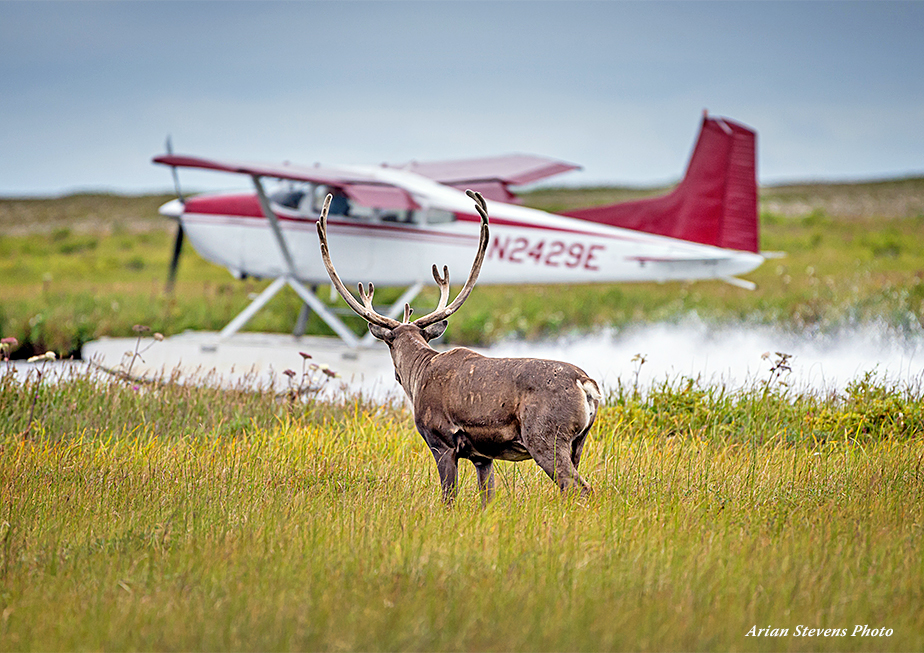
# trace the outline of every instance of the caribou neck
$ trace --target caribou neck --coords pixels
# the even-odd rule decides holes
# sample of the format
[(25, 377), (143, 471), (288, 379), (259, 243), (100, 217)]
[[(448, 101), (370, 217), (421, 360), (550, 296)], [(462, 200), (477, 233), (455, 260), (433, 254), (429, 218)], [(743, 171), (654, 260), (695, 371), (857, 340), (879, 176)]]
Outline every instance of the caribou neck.
[(419, 391), (421, 382), (427, 377), (426, 371), (432, 358), (438, 354), (418, 332), (409, 331), (398, 335), (390, 345), (393, 363), (401, 384), (413, 404)]

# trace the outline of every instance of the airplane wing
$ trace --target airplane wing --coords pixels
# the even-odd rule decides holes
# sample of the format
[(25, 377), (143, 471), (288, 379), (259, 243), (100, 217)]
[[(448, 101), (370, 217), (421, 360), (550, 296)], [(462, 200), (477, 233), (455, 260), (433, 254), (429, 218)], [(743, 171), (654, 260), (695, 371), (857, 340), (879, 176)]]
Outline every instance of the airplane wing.
[(162, 155), (154, 158), (153, 162), (174, 167), (193, 168), (243, 174), (255, 177), (266, 177), (330, 185), (340, 188), (353, 200), (364, 206), (394, 209), (410, 209), (419, 208), (418, 204), (406, 190), (357, 170), (345, 170), (328, 167), (284, 164), (280, 165), (211, 159), (182, 155)]
[[(426, 162), (414, 161), (399, 165), (384, 164), (383, 167), (408, 171), (460, 190), (476, 189), (489, 199), (515, 203), (516, 197), (507, 187), (527, 184), (575, 169), (581, 169), (578, 165), (541, 156), (516, 154), (494, 157)], [(333, 185), (341, 188), (360, 204), (391, 208), (416, 208), (416, 204), (409, 194), (400, 189), (357, 171), (318, 166), (280, 165), (209, 159), (182, 155), (164, 155), (153, 158), (153, 162), (175, 167), (187, 167)]]
[[(574, 164), (545, 157), (518, 154), (505, 156), (428, 162), (411, 162), (400, 165), (385, 164), (381, 167), (407, 171), (463, 191), (470, 188), (479, 191), (485, 198), (506, 202), (516, 202), (516, 196), (508, 190), (509, 186), (524, 185), (581, 167)], [(418, 204), (406, 190), (358, 170), (332, 167), (266, 164), (168, 154), (155, 157), (153, 162), (174, 167), (194, 168), (331, 185), (342, 189), (353, 200), (363, 205), (395, 209), (419, 208)]]
[(515, 154), (503, 156), (430, 162), (419, 162), (413, 161), (400, 165), (387, 166), (410, 171), (438, 182), (463, 190), (470, 188), (479, 191), (486, 198), (506, 202), (516, 201), (515, 195), (507, 187), (527, 184), (572, 170), (581, 169), (578, 165), (541, 156)]
[(162, 155), (154, 158), (153, 162), (174, 167), (185, 167), (244, 174), (261, 177), (267, 177), (334, 185), (354, 183), (380, 184), (372, 176), (359, 173), (318, 166), (304, 166), (285, 164), (280, 165), (211, 159), (182, 155)]

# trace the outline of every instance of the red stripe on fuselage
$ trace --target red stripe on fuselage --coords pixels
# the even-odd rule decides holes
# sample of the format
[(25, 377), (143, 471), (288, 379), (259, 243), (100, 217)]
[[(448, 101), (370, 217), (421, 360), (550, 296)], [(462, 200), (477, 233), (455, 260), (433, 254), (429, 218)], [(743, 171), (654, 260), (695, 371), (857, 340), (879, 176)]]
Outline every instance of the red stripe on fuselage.
[[(568, 229), (555, 226), (524, 223), (507, 219), (490, 217), (490, 225), (495, 226), (508, 226), (517, 228), (550, 231), (558, 233), (564, 233), (583, 236), (595, 237), (613, 240), (623, 240), (637, 242), (641, 239), (619, 234), (605, 234), (593, 231), (588, 231), (576, 229)], [(461, 222), (481, 222), (481, 217), (471, 214), (454, 213), (456, 219)]]
[(188, 198), (184, 208), (184, 213), (265, 218), (257, 196), (252, 193), (244, 193), (236, 195), (203, 196)]
[[(427, 242), (474, 243), (478, 241), (478, 236), (473, 234), (463, 234), (395, 225), (361, 223), (329, 220), (329, 232), (359, 236), (369, 236), (370, 231), (376, 232), (373, 237), (380, 238), (423, 241)], [(184, 213), (183, 220), (189, 224), (201, 224), (213, 226), (236, 226), (252, 228), (266, 228), (257, 221), (266, 220), (262, 216), (254, 217), (235, 215), (213, 214), (194, 214)], [(315, 231), (317, 219), (301, 218), (288, 218), (280, 216), (280, 222), (284, 223), (284, 230)]]
[[(263, 213), (257, 196), (251, 192), (233, 195), (207, 196), (194, 197), (187, 200), (183, 216), (193, 217), (189, 214), (220, 216), (233, 220), (238, 219), (266, 219)], [(641, 239), (619, 234), (604, 234), (597, 232), (578, 229), (569, 229), (553, 226), (524, 223), (508, 219), (491, 217), (490, 221), (491, 225), (529, 229), (614, 240), (637, 241)], [(419, 228), (410, 228), (392, 224), (381, 223), (339, 222), (342, 226), (353, 226), (385, 232), (403, 232), (416, 235), (420, 233)], [(290, 222), (312, 224), (317, 222), (317, 218), (297, 217), (276, 213), (280, 222)], [(473, 222), (480, 223), (480, 217), (474, 214), (454, 213), (456, 219), (461, 222)], [(332, 226), (339, 223), (331, 222)]]

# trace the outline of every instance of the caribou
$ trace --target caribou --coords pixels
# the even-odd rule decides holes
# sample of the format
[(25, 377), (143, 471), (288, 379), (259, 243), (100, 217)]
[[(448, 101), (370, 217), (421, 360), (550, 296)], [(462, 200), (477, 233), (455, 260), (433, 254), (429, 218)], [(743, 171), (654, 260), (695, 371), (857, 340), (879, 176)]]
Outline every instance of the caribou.
[(457, 494), (458, 460), (467, 458), (475, 465), (479, 493), (485, 506), (494, 496), (493, 460), (519, 461), (532, 458), (565, 494), (588, 495), (592, 490), (577, 471), (586, 438), (595, 420), (602, 396), (598, 384), (579, 368), (566, 362), (527, 358), (491, 358), (462, 347), (440, 352), (428, 344), (446, 330), (449, 317), (459, 310), (475, 286), (489, 242), (489, 223), (486, 202), (480, 193), (467, 190), (481, 218), (479, 247), (467, 280), (451, 304), (448, 268), (433, 265), (432, 274), (441, 292), (437, 310), (410, 322), (411, 308), (405, 304), (403, 322), (381, 315), (373, 309), (374, 285), (357, 284), (361, 302), (344, 286), (331, 261), (327, 232), (327, 215), (332, 197), (327, 195), (317, 225), (323, 261), (332, 283), (349, 307), (366, 321), (372, 334), (388, 345), (398, 381), (411, 403), (415, 425), (432, 453), (438, 469), (444, 502), (451, 505)]

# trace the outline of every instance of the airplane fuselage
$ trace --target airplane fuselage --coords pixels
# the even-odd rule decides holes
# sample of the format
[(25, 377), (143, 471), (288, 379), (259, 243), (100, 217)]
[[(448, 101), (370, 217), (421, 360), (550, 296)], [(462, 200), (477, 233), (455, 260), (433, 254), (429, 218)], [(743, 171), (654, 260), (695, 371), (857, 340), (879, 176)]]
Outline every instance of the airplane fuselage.
[[(631, 282), (729, 278), (752, 271), (765, 260), (759, 253), (720, 248), (553, 214), (544, 211), (490, 200), (491, 241), (478, 284)], [(470, 200), (461, 191), (405, 171), (391, 169), (361, 168), (362, 174), (379, 176), (384, 183), (398, 183), (417, 200), (417, 209), (365, 209), (355, 204), (348, 215), (330, 215), (328, 231), (331, 245), (344, 283), (372, 282), (380, 286), (406, 286), (420, 282), (431, 283), (430, 264), (446, 265), (458, 274), (469, 268), (478, 239), (478, 217), (473, 213)], [(237, 277), (275, 278), (288, 274), (288, 267), (255, 193), (204, 195), (188, 199), (185, 206), (176, 201), (164, 205), (160, 212), (180, 219), (187, 237), (203, 258), (227, 268)], [(298, 280), (311, 284), (326, 284), (329, 280), (320, 256), (316, 231), (319, 203), (313, 186), (293, 195), (301, 201), (286, 201), (281, 194), (271, 195), (271, 204), (292, 257)]]

